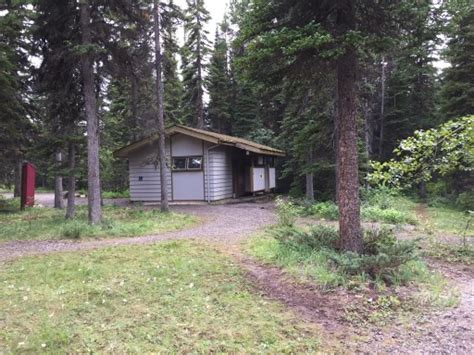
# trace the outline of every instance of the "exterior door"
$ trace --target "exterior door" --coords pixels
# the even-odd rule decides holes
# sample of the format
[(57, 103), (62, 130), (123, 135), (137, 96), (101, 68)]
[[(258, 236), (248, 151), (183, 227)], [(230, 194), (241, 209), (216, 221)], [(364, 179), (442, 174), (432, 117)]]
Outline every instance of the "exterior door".
[(179, 201), (188, 200), (204, 200), (204, 180), (203, 171), (185, 171), (179, 172), (174, 170), (172, 176), (173, 196), (173, 200)]

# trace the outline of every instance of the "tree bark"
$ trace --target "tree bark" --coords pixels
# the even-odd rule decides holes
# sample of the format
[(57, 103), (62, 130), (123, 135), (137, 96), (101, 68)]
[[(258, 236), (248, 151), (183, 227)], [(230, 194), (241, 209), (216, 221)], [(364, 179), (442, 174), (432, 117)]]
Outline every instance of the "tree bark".
[(162, 78), (162, 57), (160, 39), (160, 17), (159, 0), (154, 0), (154, 21), (155, 43), (155, 56), (156, 78), (156, 92), (158, 111), (158, 146), (159, 152), (160, 174), (161, 196), (161, 209), (164, 213), (169, 211), (168, 194), (167, 189), (168, 183), (167, 179), (168, 169), (166, 162), (165, 136), (164, 113), (163, 100), (164, 88)]
[(19, 153), (15, 158), (14, 180), (14, 197), (20, 197), (21, 193), (22, 172), (22, 161), (21, 156)]
[(75, 215), (75, 192), (76, 188), (75, 175), (75, 143), (71, 140), (68, 147), (68, 170), (69, 168), (68, 177), (68, 189), (67, 206), (65, 218), (68, 219), (73, 219)]
[[(346, 44), (344, 53), (339, 56), (336, 65), (338, 100), (337, 128), (338, 136), (337, 170), (338, 174), (338, 204), (340, 217), (339, 222), (341, 245), (343, 250), (361, 253), (363, 249), (360, 220), (359, 184), (358, 175), (357, 128), (357, 122), (356, 111), (357, 107), (356, 96), (356, 73), (357, 61), (355, 49), (352, 45)], [(349, 0), (342, 1), (338, 11), (337, 22), (339, 29), (339, 35), (343, 35), (354, 28), (355, 14), (354, 4)]]
[(383, 157), (383, 153), (384, 133), (384, 127), (385, 121), (384, 117), (385, 101), (385, 83), (386, 79), (385, 66), (385, 56), (382, 56), (381, 61), (382, 61), (381, 66), (382, 66), (381, 71), (381, 96), (380, 101), (381, 99), (380, 108), (380, 117), (379, 121), (380, 123), (379, 138), (378, 157), (380, 161)]
[[(204, 129), (204, 118), (203, 89), (202, 66), (201, 38), (201, 28), (198, 33), (197, 44), (197, 71), (198, 69), (197, 78), (197, 83), (198, 87), (197, 88), (198, 92), (197, 103), (197, 129)], [(200, 20), (198, 16), (197, 21), (198, 26), (200, 27)]]
[(63, 191), (63, 179), (61, 175), (58, 170), (62, 169), (61, 168), (62, 162), (62, 153), (59, 149), (55, 154), (56, 172), (55, 178), (54, 195), (54, 208), (56, 208), (60, 209), (64, 208), (63, 197), (64, 192)]
[[(305, 189), (306, 194), (306, 198), (310, 201), (314, 201), (314, 174), (312, 170), (312, 169), (305, 174), (306, 186), (306, 191)], [(308, 162), (307, 160), (308, 165), (312, 165), (314, 161), (314, 157), (313, 150), (311, 147), (308, 153)]]
[(94, 80), (93, 58), (90, 47), (92, 43), (92, 37), (90, 23), (90, 15), (89, 2), (86, 0), (80, 1), (80, 23), (82, 40), (82, 44), (86, 52), (81, 56), (81, 64), (83, 83), (83, 90), (85, 106), (85, 111), (87, 123), (87, 141), (88, 185), (88, 213), (89, 223), (96, 224), (100, 222), (101, 218), (100, 187), (99, 143), (99, 139), (97, 109)]

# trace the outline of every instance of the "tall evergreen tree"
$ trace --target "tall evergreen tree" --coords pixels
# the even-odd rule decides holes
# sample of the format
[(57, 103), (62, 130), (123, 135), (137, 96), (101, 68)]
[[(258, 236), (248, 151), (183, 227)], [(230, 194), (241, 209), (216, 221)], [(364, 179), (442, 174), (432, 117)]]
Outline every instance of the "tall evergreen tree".
[[(228, 68), (228, 48), (226, 40), (223, 34), (216, 28), (216, 33), (215, 40), (209, 67), (209, 74), (207, 84), (209, 95), (208, 115), (210, 124), (213, 129), (221, 133), (231, 134), (231, 85)], [(225, 22), (223, 25), (225, 30)]]
[(25, 150), (34, 135), (34, 124), (32, 124), (35, 115), (31, 98), (31, 87), (28, 79), (31, 75), (28, 53), (32, 53), (29, 25), (32, 14), (28, 6), (32, 1), (23, 0), (23, 1), (9, 1), (0, 3), (0, 130), (0, 175), (3, 181), (14, 182), (14, 195), (19, 196), (20, 189), (21, 165)]
[(164, 91), (162, 77), (162, 62), (163, 60), (161, 50), (161, 16), (159, 2), (158, 0), (154, 0), (153, 5), (155, 56), (155, 69), (156, 91), (156, 98), (158, 111), (157, 113), (158, 139), (159, 161), (160, 169), (161, 205), (161, 209), (164, 213), (169, 211), (168, 200), (168, 181), (167, 176), (168, 170), (166, 160), (165, 137), (163, 97)]
[(452, 31), (450, 40), (445, 55), (451, 66), (445, 70), (442, 91), (443, 104), (442, 105), (442, 112), (447, 119), (459, 117), (467, 115), (474, 114), (474, 9), (472, 5), (466, 9), (462, 8), (459, 14), (455, 14), (456, 23)]
[(178, 74), (178, 64), (177, 57), (179, 53), (179, 46), (176, 37), (177, 26), (181, 21), (183, 16), (179, 7), (174, 4), (173, 0), (169, 0), (165, 7), (166, 11), (163, 13), (162, 20), (163, 54), (163, 71), (164, 93), (164, 115), (166, 124), (179, 123), (183, 123), (183, 112), (182, 108), (183, 94), (183, 85)]
[[(256, 77), (267, 82), (276, 82), (290, 78), (297, 78), (312, 70), (327, 71), (333, 68), (336, 80), (337, 106), (335, 122), (336, 132), (336, 157), (337, 187), (336, 192), (340, 215), (339, 222), (342, 249), (361, 253), (363, 247), (360, 223), (359, 183), (358, 170), (358, 140), (357, 110), (358, 106), (357, 77), (359, 54), (369, 50), (379, 51), (385, 48), (390, 37), (399, 35), (407, 14), (414, 7), (404, 3), (401, 7), (401, 1), (390, 2), (344, 1), (329, 2), (323, 1), (299, 1), (277, 0), (268, 1), (254, 0), (246, 20), (240, 42), (246, 44), (246, 55), (243, 65)], [(314, 90), (318, 90), (318, 84), (313, 82)]]
[(182, 70), (184, 89), (185, 91), (184, 96), (183, 105), (187, 107), (187, 119), (198, 128), (204, 128), (205, 124), (205, 116), (203, 96), (204, 96), (204, 77), (206, 69), (206, 58), (209, 52), (209, 42), (207, 37), (208, 33), (203, 26), (210, 20), (209, 12), (205, 9), (203, 0), (186, 0), (187, 6), (185, 13), (185, 21), (184, 25), (185, 35), (185, 49), (182, 53), (183, 59), (183, 70)]

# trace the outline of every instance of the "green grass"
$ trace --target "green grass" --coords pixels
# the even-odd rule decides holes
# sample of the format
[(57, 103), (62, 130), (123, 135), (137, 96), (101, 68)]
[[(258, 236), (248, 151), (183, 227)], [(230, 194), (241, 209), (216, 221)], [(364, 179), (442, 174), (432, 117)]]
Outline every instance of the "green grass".
[(130, 197), (129, 190), (125, 190), (121, 191), (103, 191), (102, 193), (102, 197), (106, 199), (128, 198)]
[[(382, 197), (377, 196), (368, 200), (363, 200), (361, 207), (361, 216), (364, 221), (379, 222), (398, 225), (399, 224), (416, 224), (417, 220), (415, 215), (412, 211), (415, 204), (407, 198), (402, 196), (395, 196), (387, 195)], [(330, 200), (325, 202), (318, 202), (308, 206), (299, 207), (295, 213), (303, 216), (308, 215), (321, 219), (332, 220), (339, 220), (339, 215), (337, 205)]]
[[(309, 282), (314, 284), (321, 290), (328, 291), (340, 287), (348, 289), (366, 289), (371, 281), (367, 274), (350, 275), (343, 272), (332, 263), (327, 250), (320, 250), (305, 248), (290, 248), (273, 237), (271, 232), (255, 235), (246, 245), (248, 252), (258, 260), (278, 266), (287, 272), (300, 282)], [(391, 288), (395, 293), (397, 287), (403, 285), (413, 285), (417, 288), (417, 292), (413, 294), (413, 302), (426, 306), (429, 302), (432, 306), (441, 307), (450, 306), (455, 303), (457, 294), (454, 290), (450, 289), (445, 280), (439, 273), (430, 271), (422, 260), (410, 260), (405, 264), (401, 265), (399, 271), (393, 275)], [(374, 285), (379, 289), (386, 289), (385, 284), (376, 279)]]
[(29, 208), (24, 211), (12, 210), (8, 212), (0, 212), (0, 241), (13, 240), (48, 239), (59, 239), (66, 238), (73, 239), (93, 237), (99, 238), (112, 237), (128, 237), (177, 230), (190, 226), (197, 222), (196, 217), (174, 213), (162, 213), (157, 210), (143, 210), (139, 208), (127, 208), (108, 206), (103, 206), (103, 222), (96, 226), (89, 225), (87, 221), (87, 207), (81, 205), (77, 210), (77, 217), (73, 220), (65, 220), (64, 215), (65, 211), (49, 208)]
[[(452, 234), (461, 236), (464, 232), (466, 228), (466, 225), (470, 217), (466, 212), (446, 206), (447, 207), (426, 207), (429, 225), (427, 227), (435, 231), (439, 231), (446, 232)], [(474, 217), (466, 231), (466, 236), (474, 237)]]
[(320, 343), (316, 329), (299, 321), (279, 304), (265, 299), (251, 291), (238, 266), (229, 259), (206, 245), (181, 241), (148, 246), (112, 248), (80, 253), (68, 253), (49, 256), (24, 258), (0, 267), (0, 352), (98, 353), (165, 353), (297, 353), (318, 351)]

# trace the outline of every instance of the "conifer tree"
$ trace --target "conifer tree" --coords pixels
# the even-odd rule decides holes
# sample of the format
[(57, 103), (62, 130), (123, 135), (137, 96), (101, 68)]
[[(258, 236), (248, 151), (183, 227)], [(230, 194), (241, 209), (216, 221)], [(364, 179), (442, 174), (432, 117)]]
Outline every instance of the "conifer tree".
[(443, 104), (442, 105), (442, 112), (447, 119), (461, 117), (467, 115), (474, 114), (474, 9), (472, 5), (456, 16), (459, 17), (458, 23), (454, 28), (445, 55), (451, 66), (445, 70), (442, 91)]
[(205, 9), (203, 0), (186, 0), (187, 6), (185, 10), (185, 20), (184, 24), (185, 36), (185, 49), (182, 53), (183, 70), (182, 70), (184, 89), (185, 91), (183, 101), (183, 106), (188, 106), (187, 117), (190, 123), (201, 129), (205, 127), (205, 116), (203, 96), (204, 96), (204, 77), (206, 69), (206, 58), (209, 52), (208, 33), (203, 26), (210, 20), (209, 12)]
[(227, 59), (228, 49), (227, 43), (223, 34), (216, 28), (216, 33), (215, 40), (209, 67), (209, 74), (207, 84), (209, 95), (208, 115), (210, 124), (213, 129), (221, 133), (231, 134), (231, 86), (228, 69), (228, 63)]
[(163, 71), (164, 93), (164, 115), (166, 124), (184, 123), (183, 118), (182, 104), (183, 96), (183, 85), (178, 74), (178, 64), (177, 57), (179, 53), (179, 46), (176, 37), (177, 26), (181, 21), (183, 16), (179, 7), (174, 4), (173, 0), (169, 0), (165, 7), (167, 11), (163, 13), (162, 22), (163, 52)]

